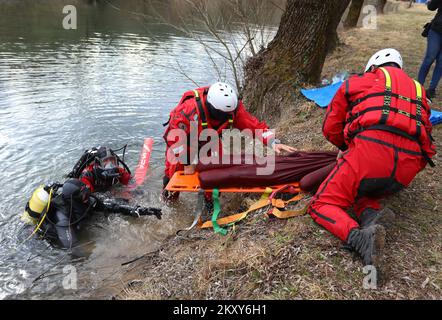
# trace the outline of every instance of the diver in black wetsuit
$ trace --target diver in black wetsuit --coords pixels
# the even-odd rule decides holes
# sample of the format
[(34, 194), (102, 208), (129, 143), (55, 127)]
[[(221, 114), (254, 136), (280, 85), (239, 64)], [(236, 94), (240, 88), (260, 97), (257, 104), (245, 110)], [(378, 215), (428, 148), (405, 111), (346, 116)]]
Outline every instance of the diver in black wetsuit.
[(24, 215), (24, 221), (32, 224), (37, 225), (38, 232), (43, 238), (48, 240), (52, 243), (71, 250), (73, 256), (80, 257), (85, 255), (79, 244), (77, 233), (84, 221), (96, 211), (103, 211), (137, 217), (144, 216), (153, 215), (161, 220), (161, 209), (151, 208), (146, 208), (138, 206), (130, 206), (123, 200), (119, 200), (107, 197), (101, 194), (97, 194), (91, 195), (89, 189), (84, 183), (77, 179), (71, 179), (65, 182), (60, 193), (57, 191), (62, 185), (55, 185), (37, 189), (30, 201), (28, 203)]

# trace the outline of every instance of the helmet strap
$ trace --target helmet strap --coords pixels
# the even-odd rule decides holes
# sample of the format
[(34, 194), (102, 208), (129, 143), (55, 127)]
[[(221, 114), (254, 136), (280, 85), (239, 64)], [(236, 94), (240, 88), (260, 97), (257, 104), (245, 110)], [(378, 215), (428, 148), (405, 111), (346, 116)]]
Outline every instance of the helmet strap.
[(212, 105), (207, 101), (206, 100), (206, 104), (210, 117), (214, 119), (223, 123), (227, 122), (230, 118), (232, 116), (228, 113), (218, 110)]

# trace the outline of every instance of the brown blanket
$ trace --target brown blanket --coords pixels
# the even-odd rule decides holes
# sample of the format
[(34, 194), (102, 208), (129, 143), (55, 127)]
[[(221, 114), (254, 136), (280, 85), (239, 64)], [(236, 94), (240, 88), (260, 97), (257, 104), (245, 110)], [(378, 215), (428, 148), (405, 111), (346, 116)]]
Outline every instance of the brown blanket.
[[(254, 160), (252, 164), (205, 165), (199, 164), (196, 169), (199, 174), (202, 189), (246, 187), (263, 187), (287, 184), (296, 182), (300, 182), (302, 190), (307, 191), (314, 191), (330, 173), (336, 164), (337, 152), (314, 152), (310, 153), (302, 152), (297, 152), (287, 156), (275, 158), (275, 170), (273, 174), (268, 176), (261, 176), (257, 175), (257, 168), (267, 166), (265, 165), (259, 165), (256, 163), (263, 163), (262, 159)], [(244, 163), (244, 156), (242, 156), (242, 163)]]

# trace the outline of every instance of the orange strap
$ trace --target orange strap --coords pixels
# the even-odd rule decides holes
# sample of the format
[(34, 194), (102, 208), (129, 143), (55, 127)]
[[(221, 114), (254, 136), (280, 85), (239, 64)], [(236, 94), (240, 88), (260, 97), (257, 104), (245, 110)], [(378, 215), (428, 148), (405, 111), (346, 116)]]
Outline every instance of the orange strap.
[[(272, 189), (268, 188), (259, 201), (254, 204), (246, 211), (242, 213), (237, 214), (222, 218), (217, 220), (218, 225), (223, 226), (230, 225), (236, 223), (245, 219), (249, 213), (253, 212), (271, 205), (272, 209), (268, 213), (268, 215), (274, 216), (280, 219), (287, 219), (301, 216), (305, 215), (307, 211), (308, 205), (298, 210), (294, 210), (282, 211), (279, 209), (283, 209), (288, 205), (294, 202), (297, 202), (306, 198), (306, 194), (299, 194), (293, 198), (287, 201), (285, 201), (278, 199), (270, 199), (269, 196)], [(199, 226), (202, 229), (213, 228), (213, 225), (211, 221), (208, 221)]]
[[(259, 201), (258, 201), (254, 204), (246, 211), (242, 213), (237, 214), (222, 218), (217, 220), (218, 225), (223, 226), (232, 224), (240, 221), (246, 218), (249, 213), (256, 211), (265, 207), (269, 205), (269, 196), (272, 191), (272, 189), (268, 188), (264, 193)], [(212, 228), (213, 228), (213, 224), (212, 221), (208, 221), (206, 222), (200, 226), (201, 229)]]

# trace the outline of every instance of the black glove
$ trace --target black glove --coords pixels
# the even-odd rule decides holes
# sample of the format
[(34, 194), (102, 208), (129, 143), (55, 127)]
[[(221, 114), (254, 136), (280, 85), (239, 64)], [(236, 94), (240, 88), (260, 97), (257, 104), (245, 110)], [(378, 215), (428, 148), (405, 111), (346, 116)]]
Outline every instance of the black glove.
[(174, 202), (178, 200), (179, 196), (179, 192), (174, 192), (168, 191), (165, 189), (170, 181), (170, 180), (171, 179), (166, 176), (164, 176), (163, 179), (163, 190), (161, 196), (161, 201), (166, 203), (169, 204)]
[(138, 217), (145, 216), (149, 216), (153, 215), (156, 216), (157, 219), (161, 220), (162, 218), (162, 210), (157, 208), (148, 208), (137, 206), (136, 209), (131, 212), (132, 215)]
[(119, 170), (116, 168), (108, 170), (102, 170), (101, 173), (101, 177), (107, 180), (108, 179), (110, 179), (119, 178), (120, 176)]
[(169, 204), (173, 203), (177, 201), (179, 197), (179, 192), (173, 192), (165, 190), (164, 189), (161, 195), (161, 201), (162, 201), (169, 205)]

